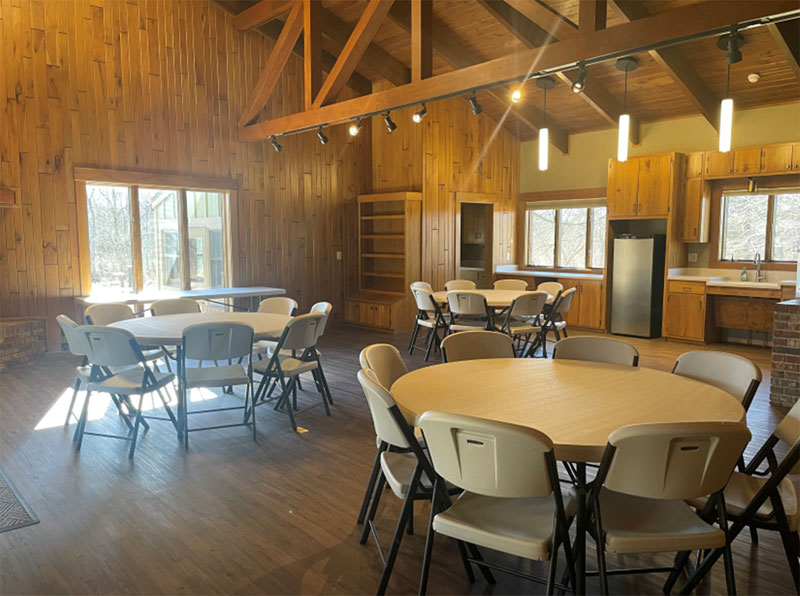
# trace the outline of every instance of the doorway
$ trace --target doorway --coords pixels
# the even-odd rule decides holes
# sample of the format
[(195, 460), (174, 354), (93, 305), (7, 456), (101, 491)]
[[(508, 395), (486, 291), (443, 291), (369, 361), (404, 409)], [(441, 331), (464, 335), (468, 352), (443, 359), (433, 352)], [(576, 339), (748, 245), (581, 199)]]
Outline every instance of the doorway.
[(457, 201), (457, 212), (459, 219), (456, 226), (456, 271), (459, 279), (471, 280), (476, 283), (478, 288), (486, 288), (491, 287), (493, 272), (493, 251), (494, 207), (493, 202)]

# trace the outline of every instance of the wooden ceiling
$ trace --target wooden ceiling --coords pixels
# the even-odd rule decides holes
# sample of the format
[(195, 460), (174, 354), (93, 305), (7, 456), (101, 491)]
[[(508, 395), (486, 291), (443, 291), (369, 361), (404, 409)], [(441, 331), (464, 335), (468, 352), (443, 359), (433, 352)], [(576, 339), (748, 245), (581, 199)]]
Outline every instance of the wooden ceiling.
[[(485, 61), (515, 54), (546, 42), (548, 30), (557, 40), (576, 34), (580, 0), (433, 0), (433, 75), (437, 75)], [(716, 38), (685, 43), (660, 55), (654, 52), (635, 55), (640, 67), (628, 77), (628, 111), (641, 122), (645, 122), (700, 114), (715, 122), (715, 109), (725, 92), (726, 76), (725, 54), (716, 47)], [(743, 60), (731, 68), (731, 88), (737, 109), (800, 100), (800, 68), (781, 45), (772, 25), (744, 31)], [(588, 99), (616, 106), (617, 111), (622, 102), (624, 78), (611, 62), (589, 66), (586, 95), (572, 94), (568, 80), (563, 80), (547, 95), (548, 121), (568, 134), (612, 127), (609, 110), (596, 109)], [(384, 19), (350, 81), (350, 86), (363, 94), (367, 83), (385, 79), (399, 85), (409, 81), (411, 63), (410, 2), (398, 0)], [(322, 48), (329, 62), (337, 56), (367, 5), (367, 0), (322, 0)], [(608, 0), (606, 13), (607, 27), (700, 2), (705, 0)], [(508, 108), (510, 89), (503, 87), (477, 93), (486, 114), (499, 121)], [(504, 123), (524, 140), (536, 137), (535, 127), (513, 116)], [(542, 93), (531, 81), (524, 87), (524, 101), (541, 109)], [(217, 0), (236, 15), (255, 3), (244, 0)], [(267, 34), (277, 38), (286, 15), (262, 27)], [(747, 74), (758, 73), (761, 79), (755, 84), (747, 82)], [(800, 27), (797, 19), (788, 24), (789, 33)]]

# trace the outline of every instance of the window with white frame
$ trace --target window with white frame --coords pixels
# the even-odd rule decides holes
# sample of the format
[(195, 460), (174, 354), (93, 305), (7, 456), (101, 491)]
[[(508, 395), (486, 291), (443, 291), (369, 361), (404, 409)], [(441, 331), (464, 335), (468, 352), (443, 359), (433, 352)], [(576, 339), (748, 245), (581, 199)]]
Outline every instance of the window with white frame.
[(606, 214), (605, 199), (579, 199), (581, 200), (531, 202), (526, 204), (525, 227), (525, 265), (531, 267), (561, 268), (568, 269), (603, 269), (605, 261)]

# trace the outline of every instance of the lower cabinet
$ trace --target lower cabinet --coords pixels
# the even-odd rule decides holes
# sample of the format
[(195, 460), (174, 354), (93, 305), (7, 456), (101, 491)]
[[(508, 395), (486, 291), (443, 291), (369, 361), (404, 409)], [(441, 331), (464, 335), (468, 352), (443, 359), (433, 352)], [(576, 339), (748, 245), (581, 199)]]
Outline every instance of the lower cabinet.
[(670, 338), (692, 340), (701, 342), (705, 340), (706, 318), (706, 296), (704, 283), (682, 282), (671, 281), (668, 285), (664, 318), (663, 332), (665, 336)]
[(411, 306), (410, 298), (388, 296), (364, 292), (345, 299), (344, 317), (346, 322), (351, 324), (389, 332), (405, 331), (412, 328), (414, 319), (414, 310)]
[(569, 278), (559, 278), (558, 281), (564, 286), (564, 290), (574, 287), (577, 291), (573, 299), (569, 309), (564, 318), (568, 325), (587, 328), (604, 329), (605, 325), (605, 303), (604, 280), (577, 280)]

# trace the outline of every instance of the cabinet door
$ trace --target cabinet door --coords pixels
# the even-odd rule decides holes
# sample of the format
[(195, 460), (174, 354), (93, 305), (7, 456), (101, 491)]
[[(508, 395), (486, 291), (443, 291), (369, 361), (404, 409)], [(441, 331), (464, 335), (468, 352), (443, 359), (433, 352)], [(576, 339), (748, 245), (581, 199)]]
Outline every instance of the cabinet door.
[(792, 146), (792, 171), (796, 172), (800, 171), (800, 143), (794, 143)]
[(604, 328), (604, 316), (605, 312), (604, 303), (604, 283), (601, 281), (589, 281), (585, 280), (580, 282), (579, 320), (578, 324), (582, 327), (599, 328)]
[(639, 158), (638, 191), (638, 202), (637, 215), (644, 216), (667, 216), (669, 209), (669, 202), (673, 161), (673, 156), (670, 154), (645, 156)]
[(357, 302), (347, 300), (345, 303), (345, 321), (349, 323), (359, 323), (359, 303)]
[(687, 154), (687, 165), (686, 178), (701, 178), (703, 175), (703, 152), (692, 153)]
[(387, 304), (376, 304), (371, 306), (372, 312), (372, 325), (381, 328), (391, 328), (391, 307)]
[(726, 153), (721, 153), (718, 151), (706, 151), (704, 154), (705, 177), (726, 177), (733, 173), (734, 169), (734, 152), (730, 151)]
[(668, 337), (691, 339), (703, 341), (704, 337), (705, 323), (705, 295), (671, 293), (667, 294), (667, 303), (665, 315), (665, 332)]
[(625, 162), (619, 162), (613, 159), (609, 160), (607, 195), (607, 201), (608, 217), (623, 217), (636, 215), (636, 207), (639, 177), (639, 158), (630, 158)]
[(734, 151), (734, 173), (739, 175), (754, 174), (759, 173), (761, 169), (762, 148), (758, 147), (756, 148), (750, 148), (738, 149)]
[(762, 149), (761, 156), (760, 173), (782, 173), (792, 171), (793, 165), (792, 161), (793, 145), (790, 144), (779, 145), (766, 147)]
[(565, 313), (563, 313), (563, 318), (567, 323), (568, 325), (579, 326), (580, 324), (580, 311), (582, 299), (581, 292), (580, 283), (575, 280), (561, 278), (557, 281), (561, 283), (565, 291), (573, 287), (577, 289), (570, 305), (570, 309)]
[(685, 208), (682, 238), (684, 242), (708, 242), (709, 214), (709, 199), (708, 186), (702, 179), (693, 178), (686, 181), (685, 198)]

